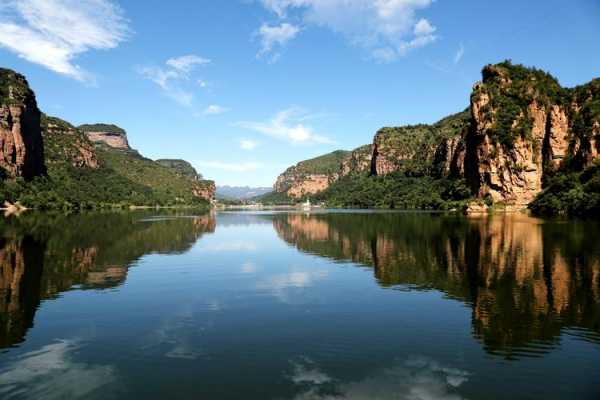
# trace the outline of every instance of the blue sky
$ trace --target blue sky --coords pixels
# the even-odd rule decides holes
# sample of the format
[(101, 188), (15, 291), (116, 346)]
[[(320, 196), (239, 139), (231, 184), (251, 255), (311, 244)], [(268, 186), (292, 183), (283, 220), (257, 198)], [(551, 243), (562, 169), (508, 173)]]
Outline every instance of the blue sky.
[(566, 86), (578, 85), (600, 75), (600, 2), (593, 0), (483, 1), (451, 0), (160, 0), (2, 0), (0, 7), (0, 65), (26, 74), (43, 111), (75, 123), (111, 122), (127, 129), (131, 145), (150, 158), (184, 158), (217, 184), (271, 186), (279, 172), (298, 161), (338, 149), (351, 149), (370, 142), (376, 130), (383, 126), (432, 122), (467, 107), (472, 84), (480, 79), (481, 66), (507, 59), (548, 70)]

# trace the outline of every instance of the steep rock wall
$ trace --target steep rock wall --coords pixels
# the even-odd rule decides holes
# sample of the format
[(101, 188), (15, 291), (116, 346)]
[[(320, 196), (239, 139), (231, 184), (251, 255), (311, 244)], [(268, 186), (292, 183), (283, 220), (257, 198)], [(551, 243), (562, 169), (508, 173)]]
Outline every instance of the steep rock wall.
[(35, 96), (24, 77), (10, 70), (0, 69), (0, 173), (6, 178), (24, 177), (28, 179), (45, 174), (44, 151), (40, 125), (41, 114), (38, 108)]

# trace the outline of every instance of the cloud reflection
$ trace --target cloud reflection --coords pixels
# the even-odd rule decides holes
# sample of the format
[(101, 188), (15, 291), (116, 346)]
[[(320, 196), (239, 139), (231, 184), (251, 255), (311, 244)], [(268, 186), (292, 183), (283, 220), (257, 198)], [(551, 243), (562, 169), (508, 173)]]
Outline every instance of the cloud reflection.
[(408, 360), (401, 364), (388, 369), (381, 370), (376, 374), (368, 377), (360, 381), (339, 383), (333, 378), (323, 373), (310, 359), (303, 359), (298, 363), (294, 363), (293, 375), (289, 378), (296, 384), (303, 387), (303, 391), (294, 398), (298, 400), (342, 400), (390, 399), (411, 400), (459, 400), (464, 399), (457, 391), (460, 386), (469, 380), (470, 373), (459, 369), (448, 367), (426, 357), (416, 357)]
[(24, 397), (34, 399), (67, 399), (85, 398), (96, 390), (114, 381), (116, 376), (114, 369), (110, 366), (81, 363), (72, 361), (69, 354), (80, 347), (76, 341), (63, 340), (56, 343), (47, 345), (37, 350), (23, 354), (11, 365), (0, 371), (0, 398), (5, 399), (19, 398)]

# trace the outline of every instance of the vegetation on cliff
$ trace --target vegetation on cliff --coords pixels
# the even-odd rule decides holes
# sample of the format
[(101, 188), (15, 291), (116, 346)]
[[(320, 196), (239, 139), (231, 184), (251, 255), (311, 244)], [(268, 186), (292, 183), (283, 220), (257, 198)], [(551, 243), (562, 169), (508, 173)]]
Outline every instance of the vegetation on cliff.
[(395, 172), (385, 176), (369, 176), (365, 174), (350, 175), (337, 181), (324, 191), (314, 196), (312, 200), (325, 202), (329, 207), (352, 208), (378, 208), (401, 209), (442, 210), (462, 209), (471, 196), (471, 192), (463, 181), (443, 178), (439, 179), (428, 176), (414, 177), (408, 176), (401, 172)]
[(529, 206), (534, 213), (540, 215), (554, 216), (558, 215), (577, 216), (581, 217), (586, 216), (600, 216), (600, 162), (596, 161), (594, 165), (580, 173), (572, 173), (558, 174), (552, 178), (547, 187)]
[(84, 124), (77, 127), (84, 132), (102, 132), (121, 135), (126, 135), (126, 131), (123, 129), (113, 124), (98, 123), (94, 124)]
[(188, 162), (184, 160), (180, 159), (159, 159), (155, 161), (155, 162), (165, 167), (173, 169), (180, 175), (189, 178), (193, 180), (202, 180), (202, 175), (196, 171), (196, 169)]
[(19, 179), (0, 181), (0, 198), (12, 203), (19, 202), (27, 207), (39, 209), (91, 209), (108, 207), (147, 206), (168, 206), (187, 205), (206, 206), (208, 202), (194, 194), (195, 185), (205, 185), (209, 182), (196, 182), (150, 160), (144, 158), (134, 151), (118, 151), (103, 145), (94, 146), (82, 131), (65, 121), (54, 117), (42, 116), (42, 127), (45, 150), (46, 175), (39, 176), (30, 181)]
[(400, 171), (409, 176), (431, 176), (440, 174), (443, 167), (438, 164), (442, 161), (436, 158), (437, 150), (444, 141), (461, 135), (469, 124), (469, 110), (449, 116), (432, 125), (424, 124), (382, 128), (376, 135), (374, 141), (375, 151), (374, 156), (374, 167), (371, 172), (375, 175), (384, 175), (388, 173)]

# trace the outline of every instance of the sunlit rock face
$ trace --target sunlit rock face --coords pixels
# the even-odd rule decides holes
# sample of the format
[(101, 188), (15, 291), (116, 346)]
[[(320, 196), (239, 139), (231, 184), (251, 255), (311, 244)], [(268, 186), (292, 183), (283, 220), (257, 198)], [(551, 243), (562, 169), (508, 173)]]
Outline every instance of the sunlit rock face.
[(115, 125), (109, 124), (86, 124), (80, 126), (79, 129), (83, 130), (89, 139), (90, 140), (95, 143), (101, 143), (115, 149), (124, 150), (132, 150), (128, 143), (127, 134), (125, 130)]
[[(141, 257), (150, 253), (170, 254), (186, 251), (204, 234), (214, 232), (216, 223), (214, 214), (193, 217), (144, 220), (144, 214), (125, 213), (121, 214), (58, 215), (44, 216), (25, 214), (18, 218), (0, 220), (0, 349), (23, 341), (28, 330), (32, 325), (35, 312), (41, 300), (54, 298), (62, 292), (75, 288), (86, 289), (104, 289), (117, 287), (125, 282), (129, 268)], [(41, 233), (33, 237), (27, 233), (33, 222)], [(95, 229), (81, 236), (81, 227), (95, 225)], [(98, 225), (98, 218), (102, 218), (104, 223)], [(115, 231), (121, 232), (118, 236), (113, 235)]]
[(36, 99), (25, 78), (21, 75), (6, 69), (0, 69), (0, 176), (9, 178), (22, 177), (29, 179), (44, 174), (46, 170), (44, 163), (44, 151), (40, 123), (41, 113), (37, 106)]
[(490, 197), (494, 201), (516, 206), (522, 208), (529, 204), (542, 189), (545, 176), (562, 167), (577, 170), (590, 165), (598, 156), (598, 133), (594, 131), (594, 126), (599, 123), (600, 115), (591, 111), (600, 97), (600, 80), (572, 89), (562, 88), (554, 77), (537, 70), (504, 63), (483, 68), (483, 80), (474, 86), (471, 98), (471, 125), (465, 139), (466, 147), (465, 174), (478, 197)]
[(417, 289), (436, 289), (444, 292), (450, 297), (467, 303), (472, 309), (473, 335), (481, 341), (487, 352), (509, 358), (531, 356), (554, 346), (564, 326), (579, 326), (598, 330), (600, 318), (600, 260), (596, 257), (583, 256), (585, 247), (593, 244), (584, 242), (570, 243), (571, 238), (593, 228), (575, 225), (565, 232), (563, 226), (517, 214), (463, 219), (452, 217), (436, 217), (424, 222), (423, 217), (379, 215), (365, 216), (363, 223), (347, 224), (344, 215), (288, 215), (275, 218), (273, 224), (280, 237), (303, 251), (342, 260), (350, 260), (359, 264), (372, 266), (378, 283), (384, 287), (409, 287)]

